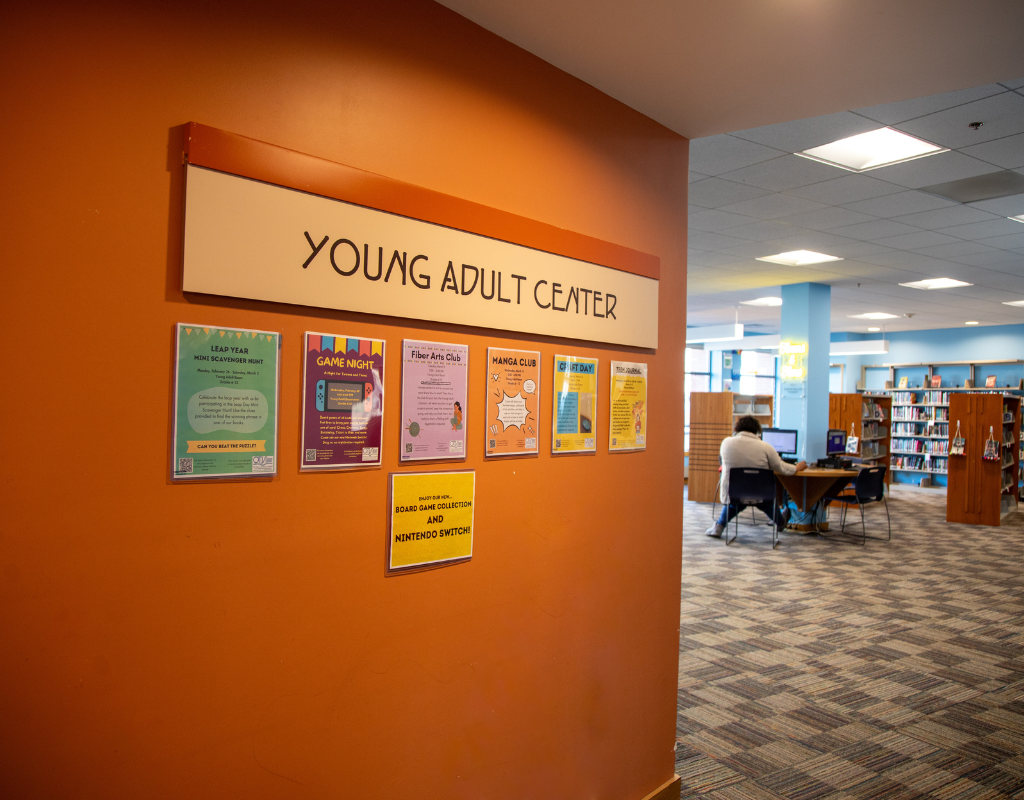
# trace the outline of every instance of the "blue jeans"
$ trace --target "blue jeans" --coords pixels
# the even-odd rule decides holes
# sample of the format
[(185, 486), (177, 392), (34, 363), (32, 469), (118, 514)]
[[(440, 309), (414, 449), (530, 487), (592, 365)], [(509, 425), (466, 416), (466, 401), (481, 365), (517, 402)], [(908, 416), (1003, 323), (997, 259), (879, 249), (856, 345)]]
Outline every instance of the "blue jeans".
[[(737, 506), (730, 504), (724, 506), (718, 521), (718, 525), (725, 527), (731, 521), (745, 508), (750, 506)], [(782, 512), (781, 506), (775, 510), (775, 515), (774, 520), (776, 525), (780, 530), (786, 526), (787, 521)], [(769, 502), (754, 504), (754, 507), (762, 511), (768, 518), (772, 518), (773, 508), (773, 504)]]

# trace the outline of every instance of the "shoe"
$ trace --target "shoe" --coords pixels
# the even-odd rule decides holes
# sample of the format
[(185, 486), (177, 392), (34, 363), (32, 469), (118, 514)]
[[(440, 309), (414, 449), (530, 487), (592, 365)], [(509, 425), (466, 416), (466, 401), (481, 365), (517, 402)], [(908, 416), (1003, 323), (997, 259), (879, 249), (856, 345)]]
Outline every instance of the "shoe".
[(716, 524), (706, 530), (705, 532), (707, 536), (715, 538), (720, 538), (724, 530), (724, 526)]

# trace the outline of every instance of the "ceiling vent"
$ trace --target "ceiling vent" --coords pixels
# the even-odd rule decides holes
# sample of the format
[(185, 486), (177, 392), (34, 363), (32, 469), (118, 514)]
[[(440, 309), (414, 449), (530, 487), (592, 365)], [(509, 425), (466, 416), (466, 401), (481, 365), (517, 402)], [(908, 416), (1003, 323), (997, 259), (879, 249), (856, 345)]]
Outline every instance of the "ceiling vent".
[(969, 203), (1021, 194), (1024, 194), (1024, 175), (1006, 169), (969, 178), (922, 187), (920, 191), (939, 196), (960, 203)]

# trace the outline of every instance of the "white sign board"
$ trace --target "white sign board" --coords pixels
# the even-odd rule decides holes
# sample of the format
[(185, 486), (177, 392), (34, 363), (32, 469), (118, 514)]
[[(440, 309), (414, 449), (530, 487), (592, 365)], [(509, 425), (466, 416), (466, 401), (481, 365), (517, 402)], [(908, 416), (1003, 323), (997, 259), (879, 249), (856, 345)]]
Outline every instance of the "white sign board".
[(187, 166), (183, 287), (185, 291), (434, 321), (652, 348), (658, 347), (658, 280), (437, 225), (191, 165)]

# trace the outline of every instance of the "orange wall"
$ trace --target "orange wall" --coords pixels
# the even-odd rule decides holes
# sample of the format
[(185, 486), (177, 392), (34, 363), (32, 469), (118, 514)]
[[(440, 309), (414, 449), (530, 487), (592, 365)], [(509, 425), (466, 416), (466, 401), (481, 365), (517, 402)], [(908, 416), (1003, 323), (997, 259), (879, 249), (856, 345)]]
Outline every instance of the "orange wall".
[[(214, 11), (201, 4), (20, 4), (6, 9), (0, 39), (3, 50), (2, 198), (4, 379), (0, 591), (0, 791), (2, 796), (457, 798), (639, 798), (672, 777), (681, 544), (687, 141), (432, 2), (389, 0), (370, 3), (247, 3)], [(191, 120), (366, 169), (658, 255), (662, 258), (660, 345), (658, 353), (263, 303), (183, 295), (180, 289), (182, 179), (180, 125)], [(628, 356), (651, 364), (650, 441), (646, 454), (610, 455), (600, 435), (597, 457), (551, 458), (549, 435), (538, 458), (484, 464), (480, 413), (469, 406), (469, 467), (478, 470), (477, 536), (471, 563), (386, 579), (384, 550), (387, 471), (397, 469), (399, 340), (412, 335), (471, 344), (470, 384), (484, 394), (486, 345), (532, 345), (545, 354), (545, 409), (550, 409), (551, 355), (562, 350), (601, 358), (600, 420), (608, 420), (607, 361)], [(283, 331), (280, 473), (271, 483), (168, 484), (173, 325), (177, 320)], [(308, 329), (386, 338), (389, 345), (385, 469), (351, 474), (298, 475), (301, 334)]]

